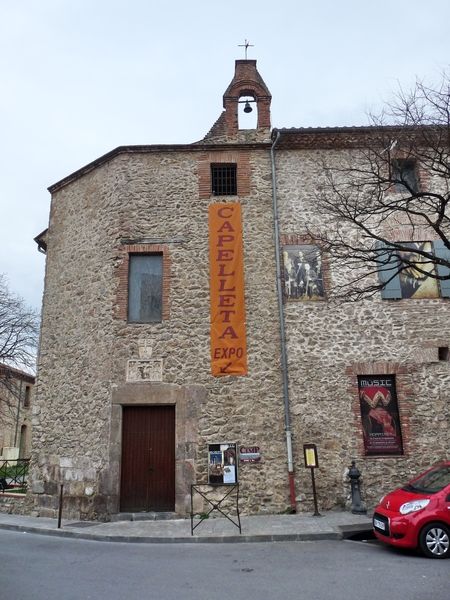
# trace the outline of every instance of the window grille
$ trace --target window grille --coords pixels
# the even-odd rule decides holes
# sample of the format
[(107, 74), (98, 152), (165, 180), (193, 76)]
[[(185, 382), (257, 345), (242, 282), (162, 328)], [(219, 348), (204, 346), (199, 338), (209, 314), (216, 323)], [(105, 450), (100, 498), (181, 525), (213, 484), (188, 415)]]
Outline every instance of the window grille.
[(218, 196), (226, 196), (237, 195), (237, 168), (236, 164), (213, 164), (211, 167), (211, 172), (212, 194)]

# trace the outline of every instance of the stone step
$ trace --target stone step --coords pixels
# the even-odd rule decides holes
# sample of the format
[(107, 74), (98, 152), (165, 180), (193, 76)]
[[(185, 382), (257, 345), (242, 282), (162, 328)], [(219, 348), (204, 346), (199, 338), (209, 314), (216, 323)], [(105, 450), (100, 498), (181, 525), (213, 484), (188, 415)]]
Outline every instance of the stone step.
[(143, 521), (150, 520), (154, 521), (159, 520), (170, 520), (179, 519), (180, 517), (173, 512), (139, 512), (135, 513), (129, 512), (124, 512), (111, 515), (111, 522), (124, 521)]

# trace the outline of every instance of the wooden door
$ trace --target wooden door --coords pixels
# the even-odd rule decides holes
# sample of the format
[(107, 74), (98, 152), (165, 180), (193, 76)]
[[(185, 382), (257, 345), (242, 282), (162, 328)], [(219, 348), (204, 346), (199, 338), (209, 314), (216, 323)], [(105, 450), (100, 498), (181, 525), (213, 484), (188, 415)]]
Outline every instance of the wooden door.
[(125, 512), (152, 511), (173, 511), (175, 507), (175, 406), (139, 406), (123, 407), (122, 448), (120, 511)]

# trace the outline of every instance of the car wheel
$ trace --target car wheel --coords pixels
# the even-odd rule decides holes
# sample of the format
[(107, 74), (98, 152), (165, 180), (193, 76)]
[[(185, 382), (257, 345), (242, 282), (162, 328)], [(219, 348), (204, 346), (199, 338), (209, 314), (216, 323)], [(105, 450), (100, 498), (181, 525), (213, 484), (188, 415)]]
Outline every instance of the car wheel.
[(419, 539), (420, 550), (427, 556), (431, 558), (448, 558), (450, 555), (450, 531), (448, 527), (442, 523), (434, 522), (426, 525), (421, 531)]

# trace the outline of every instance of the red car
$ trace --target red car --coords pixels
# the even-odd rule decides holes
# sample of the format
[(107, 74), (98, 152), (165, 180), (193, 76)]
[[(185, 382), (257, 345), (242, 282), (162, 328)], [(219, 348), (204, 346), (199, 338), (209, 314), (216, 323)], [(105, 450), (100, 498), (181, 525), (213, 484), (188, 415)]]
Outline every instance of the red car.
[(373, 527), (376, 537), (381, 541), (397, 547), (408, 548), (418, 548), (427, 556), (433, 558), (445, 558), (450, 556), (450, 461), (446, 461), (431, 468), (404, 486), (384, 496), (376, 508), (373, 517)]

